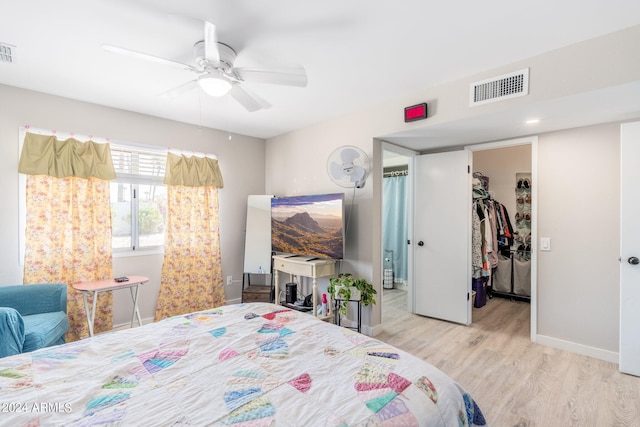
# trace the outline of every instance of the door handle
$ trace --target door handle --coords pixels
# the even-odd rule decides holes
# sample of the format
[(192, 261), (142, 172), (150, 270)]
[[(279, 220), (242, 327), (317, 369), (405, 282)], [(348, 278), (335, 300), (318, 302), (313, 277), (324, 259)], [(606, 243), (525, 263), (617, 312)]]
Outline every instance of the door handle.
[(418, 244), (418, 246), (424, 246), (424, 242), (423, 241), (419, 241)]
[(640, 264), (640, 259), (637, 257), (633, 256), (628, 258), (628, 263), (633, 265), (637, 265)]

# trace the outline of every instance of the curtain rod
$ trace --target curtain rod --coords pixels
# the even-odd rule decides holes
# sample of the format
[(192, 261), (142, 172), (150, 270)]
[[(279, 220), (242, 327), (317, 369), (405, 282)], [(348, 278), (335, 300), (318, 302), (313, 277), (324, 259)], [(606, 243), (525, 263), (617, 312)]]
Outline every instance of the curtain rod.
[(397, 170), (399, 169), (390, 171), (386, 172), (383, 172), (383, 177), (392, 177), (407, 176), (408, 174), (408, 169), (403, 169)]
[(172, 153), (172, 154), (188, 156), (199, 157), (208, 157), (213, 159), (217, 159), (217, 155), (208, 153), (196, 152), (195, 152), (188, 150), (184, 150), (172, 148), (168, 148), (166, 153)]
[(131, 142), (113, 141), (108, 137), (99, 137), (97, 138), (92, 135), (77, 135), (73, 132), (58, 132), (56, 129), (48, 130), (40, 128), (33, 128), (28, 124), (23, 127), (28, 132), (37, 133), (43, 135), (50, 135), (65, 139), (68, 138), (73, 138), (82, 141), (91, 141), (101, 143), (109, 143), (115, 146), (132, 146), (157, 151), (164, 151), (165, 154), (169, 152), (179, 155), (202, 157), (209, 157), (214, 159), (218, 158), (216, 154), (198, 152), (168, 147), (161, 147)]
[(61, 138), (73, 138), (81, 141), (85, 140), (89, 140), (100, 143), (110, 142), (110, 137), (102, 138), (96, 138), (92, 135), (78, 135), (73, 132), (65, 132), (67, 131), (60, 132), (54, 129), (48, 130), (41, 128), (34, 128), (27, 124), (23, 127), (27, 132), (36, 133), (42, 135), (48, 135), (55, 136)]

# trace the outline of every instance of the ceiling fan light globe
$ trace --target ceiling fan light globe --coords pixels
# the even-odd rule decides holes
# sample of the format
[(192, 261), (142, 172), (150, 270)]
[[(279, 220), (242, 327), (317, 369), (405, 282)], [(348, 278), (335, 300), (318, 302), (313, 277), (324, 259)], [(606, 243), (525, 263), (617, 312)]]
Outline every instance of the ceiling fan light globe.
[(198, 84), (204, 92), (211, 96), (216, 97), (220, 97), (225, 95), (231, 90), (232, 86), (231, 82), (221, 77), (216, 76), (212, 75), (203, 75), (198, 80)]

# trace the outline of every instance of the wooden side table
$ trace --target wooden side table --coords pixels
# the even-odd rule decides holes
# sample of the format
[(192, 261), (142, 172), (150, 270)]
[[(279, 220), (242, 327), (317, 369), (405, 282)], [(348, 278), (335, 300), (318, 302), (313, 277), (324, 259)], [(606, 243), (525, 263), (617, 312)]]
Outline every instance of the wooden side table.
[(274, 302), (272, 297), (273, 293), (273, 284), (271, 278), (269, 284), (251, 284), (251, 275), (261, 275), (265, 279), (264, 282), (266, 282), (266, 276), (270, 276), (270, 274), (260, 273), (252, 273), (244, 272), (243, 277), (241, 300), (242, 303), (259, 302)]
[[(109, 279), (94, 281), (77, 283), (72, 285), (73, 288), (82, 292), (84, 305), (90, 336), (95, 336), (93, 332), (98, 293), (107, 291), (128, 288), (130, 291), (133, 303), (133, 310), (132, 314), (131, 327), (133, 327), (134, 320), (137, 316), (138, 325), (142, 327), (142, 323), (138, 307), (139, 286), (147, 282), (149, 279), (143, 276), (127, 276), (129, 280), (125, 282), (117, 282), (113, 279)], [(93, 295), (91, 311), (90, 311), (87, 298), (89, 294)]]

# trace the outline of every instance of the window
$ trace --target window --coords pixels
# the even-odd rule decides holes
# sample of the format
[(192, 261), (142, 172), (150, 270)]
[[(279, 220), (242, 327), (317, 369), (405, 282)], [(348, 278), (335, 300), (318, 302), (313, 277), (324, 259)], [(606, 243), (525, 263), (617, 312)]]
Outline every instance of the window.
[(166, 220), (167, 195), (166, 186), (162, 183), (164, 176), (166, 160), (166, 155), (163, 151), (111, 144), (112, 157), (117, 178), (110, 184), (112, 224), (112, 248), (114, 252), (135, 251), (158, 249), (163, 246)]

